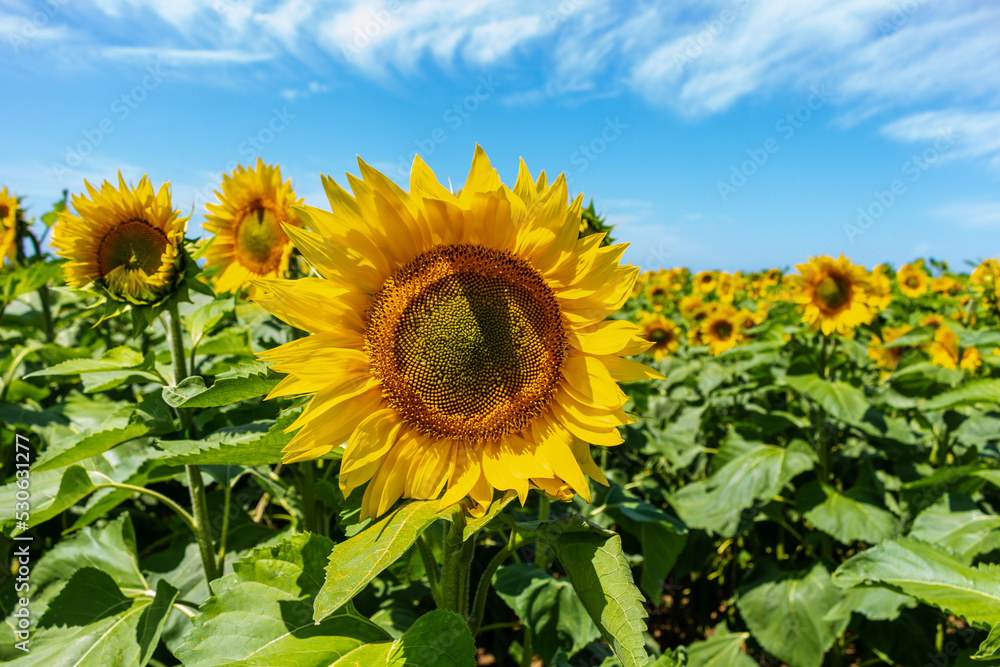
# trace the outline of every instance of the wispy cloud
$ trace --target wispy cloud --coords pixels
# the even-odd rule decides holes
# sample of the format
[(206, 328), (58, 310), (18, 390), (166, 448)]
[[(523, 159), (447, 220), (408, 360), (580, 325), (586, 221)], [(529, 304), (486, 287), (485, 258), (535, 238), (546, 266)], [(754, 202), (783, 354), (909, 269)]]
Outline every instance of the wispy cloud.
[(153, 47), (128, 47), (116, 46), (102, 49), (102, 55), (108, 58), (117, 59), (150, 59), (159, 60), (176, 65), (191, 65), (229, 63), (244, 64), (265, 61), (272, 59), (274, 54), (260, 53), (229, 49), (184, 49)]
[(927, 142), (936, 140), (944, 132), (951, 129), (957, 146), (943, 157), (944, 161), (959, 158), (987, 158), (994, 167), (1000, 167), (1000, 111), (972, 111), (952, 109), (938, 111), (926, 112), (906, 116), (883, 127), (883, 133), (895, 139), (908, 142)]
[(953, 204), (936, 208), (933, 212), (934, 216), (948, 223), (957, 224), (968, 229), (981, 230), (995, 230), (1000, 229), (1000, 200), (990, 202), (974, 202)]

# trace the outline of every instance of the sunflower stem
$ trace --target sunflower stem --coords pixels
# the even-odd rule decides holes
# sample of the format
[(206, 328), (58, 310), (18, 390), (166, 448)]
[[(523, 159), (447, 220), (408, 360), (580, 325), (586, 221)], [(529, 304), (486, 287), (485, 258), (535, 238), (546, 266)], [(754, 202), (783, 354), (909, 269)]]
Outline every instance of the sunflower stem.
[(418, 550), (426, 572), (434, 601), (437, 607), (442, 607), (442, 595), (440, 579), (441, 575), (440, 568), (434, 556), (426, 535), (423, 534), (418, 537), (417, 542)]
[(463, 569), (463, 534), (465, 522), (464, 512), (460, 510), (455, 513), (447, 531), (443, 548), (443, 561), (441, 575), (441, 586), (442, 608), (462, 614), (462, 607), (460, 603), (463, 584), (461, 580), (463, 576), (468, 577), (468, 563)]
[[(547, 558), (548, 560), (547, 547), (539, 541), (536, 545), (536, 549), (534, 561), (536, 566), (543, 570), (547, 569)], [(550, 500), (545, 494), (540, 494), (539, 515), (539, 521), (542, 522), (548, 521), (550, 514)]]
[(478, 583), (469, 624), (471, 632), (474, 637), (480, 632), (485, 609), (488, 592), (494, 575), (499, 567), (512, 554), (516, 531), (512, 531), (509, 542), (493, 558), (486, 567)]
[[(185, 465), (191, 502), (195, 536), (197, 540), (208, 587), (211, 594), (211, 582), (219, 576), (219, 566), (209, 530), (210, 523), (208, 515), (205, 488), (198, 465)], [(168, 306), (169, 320), (168, 336), (171, 349), (175, 387), (187, 377), (186, 360), (183, 341), (183, 330), (176, 300)], [(183, 428), (187, 429), (191, 422), (190, 413), (182, 408), (176, 408)]]

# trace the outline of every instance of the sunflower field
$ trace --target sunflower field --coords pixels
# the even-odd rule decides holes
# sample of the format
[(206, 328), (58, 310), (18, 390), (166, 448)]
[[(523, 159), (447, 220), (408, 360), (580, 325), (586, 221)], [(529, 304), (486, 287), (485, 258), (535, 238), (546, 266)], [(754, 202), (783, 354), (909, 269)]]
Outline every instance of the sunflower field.
[(515, 184), (505, 185), (478, 146), (465, 185), (452, 191), (417, 157), (408, 184), (395, 183), (362, 161), (343, 184), (323, 176), (328, 202), (303, 202), (276, 166), (258, 162), (223, 176), (200, 231), (171, 201), (168, 183), (87, 183), (35, 220), (6, 187), (0, 192), (0, 337), (0, 439), (3, 477), (0, 492), (0, 662), (26, 666), (467, 667), (947, 666), (1000, 664), (1000, 267), (994, 258), (961, 270), (933, 260), (870, 268), (823, 255), (757, 273), (645, 271), (622, 262), (625, 246), (591, 203), (570, 196), (564, 176), (533, 175), (522, 161)]

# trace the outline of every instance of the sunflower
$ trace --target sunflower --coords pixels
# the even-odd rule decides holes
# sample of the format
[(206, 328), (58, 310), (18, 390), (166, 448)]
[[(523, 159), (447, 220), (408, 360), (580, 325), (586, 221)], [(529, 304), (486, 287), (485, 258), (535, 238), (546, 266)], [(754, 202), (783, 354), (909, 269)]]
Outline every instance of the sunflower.
[(604, 233), (578, 238), (582, 196), (570, 202), (564, 175), (549, 184), (543, 171), (535, 181), (522, 161), (513, 190), (504, 185), (479, 146), (461, 194), (451, 194), (419, 157), (413, 161), (409, 194), (359, 159), (361, 178), (348, 177), (353, 195), (324, 176), (332, 213), (309, 206), (299, 211), (308, 229), (285, 226), (290, 239), (323, 278), (255, 281), (257, 302), (288, 324), (314, 333), (259, 355), (287, 375), (268, 397), (315, 394), (289, 431), (297, 431), (283, 452), (286, 463), (316, 458), (345, 442), (339, 482), (344, 495), (368, 482), (362, 500), (363, 516), (381, 516), (400, 498), (439, 499), (442, 508), (472, 497), (472, 514), (483, 514), (497, 489), (515, 490), (523, 503), (530, 486), (562, 498), (574, 492), (590, 500), (588, 476), (606, 485), (605, 476), (592, 460), (589, 445), (612, 446), (623, 441), (616, 427), (634, 421), (622, 410), (627, 398), (616, 383), (662, 377), (644, 365), (621, 358), (650, 348), (633, 322), (605, 320), (627, 300), (639, 270), (619, 264), (625, 245), (601, 247)]
[(881, 332), (882, 336), (873, 336), (868, 346), (868, 356), (879, 366), (888, 370), (895, 370), (903, 356), (913, 348), (904, 346), (890, 347), (884, 347), (913, 329), (908, 325), (904, 324), (896, 327), (884, 327)]
[(951, 294), (962, 290), (962, 284), (952, 276), (944, 275), (939, 277), (935, 278), (930, 281), (930, 290), (939, 294)]
[(933, 340), (926, 345), (926, 350), (930, 356), (931, 363), (943, 367), (953, 369), (959, 368), (972, 371), (976, 370), (983, 362), (981, 353), (975, 348), (969, 348), (961, 349), (959, 338), (947, 324), (940, 324), (935, 331)]
[(744, 318), (732, 306), (720, 304), (710, 310), (700, 324), (701, 334), (701, 340), (708, 345), (710, 354), (717, 355), (736, 346), (742, 339), (740, 325)]
[(798, 304), (805, 321), (815, 330), (820, 330), (827, 335), (834, 332), (846, 335), (858, 325), (870, 323), (875, 313), (873, 307), (869, 304), (868, 281), (864, 267), (851, 264), (849, 260), (842, 255), (836, 260), (826, 256), (814, 257), (807, 263), (797, 265), (800, 274), (794, 277), (791, 289), (791, 300)]
[(722, 303), (731, 303), (735, 300), (735, 295), (739, 273), (735, 276), (725, 272), (720, 272), (717, 278), (715, 289), (716, 296)]
[(889, 307), (892, 301), (892, 289), (890, 279), (886, 272), (887, 268), (885, 265), (879, 265), (873, 269), (869, 276), (869, 286), (868, 290), (869, 298), (869, 304), (878, 311), (882, 311)]
[(171, 207), (168, 183), (163, 184), (157, 194), (145, 174), (134, 189), (128, 186), (119, 172), (119, 189), (105, 180), (99, 191), (85, 181), (88, 195), (74, 195), (71, 201), (78, 217), (64, 211), (60, 213), (53, 233), (52, 246), (60, 256), (70, 260), (64, 267), (67, 284), (80, 288), (94, 282), (114, 299), (138, 305), (155, 304), (173, 293), (181, 261), (181, 247), (187, 219), (179, 217), (179, 212)]
[(704, 271), (695, 275), (693, 281), (694, 288), (699, 292), (703, 294), (707, 294), (715, 289), (716, 279), (714, 272), (710, 271)]
[(17, 255), (17, 224), (18, 202), (17, 198), (9, 194), (6, 185), (0, 192), (0, 258), (5, 257), (12, 262), (16, 261)]
[(676, 351), (679, 347), (681, 333), (673, 321), (659, 314), (647, 313), (641, 313), (639, 319), (642, 337), (651, 342), (652, 346), (649, 351), (653, 354), (655, 360), (659, 361), (665, 356)]
[(206, 204), (210, 214), (206, 216), (205, 229), (214, 235), (205, 253), (206, 269), (219, 269), (213, 280), (216, 293), (233, 292), (256, 278), (281, 278), (287, 275), (293, 245), (283, 229), (283, 225), (303, 226), (292, 207), (300, 204), (304, 201), (296, 198), (290, 181), (282, 181), (279, 167), (264, 164), (259, 157), (253, 169), (240, 166), (231, 174), (223, 175), (222, 193), (216, 192), (220, 204)]
[(900, 290), (903, 294), (909, 298), (918, 298), (927, 292), (930, 286), (930, 276), (925, 272), (920, 264), (915, 263), (911, 263), (900, 268), (896, 275), (897, 283)]
[(693, 294), (682, 297), (679, 304), (679, 309), (682, 315), (688, 319), (693, 319), (696, 313), (703, 309), (705, 304), (703, 296), (699, 294)]

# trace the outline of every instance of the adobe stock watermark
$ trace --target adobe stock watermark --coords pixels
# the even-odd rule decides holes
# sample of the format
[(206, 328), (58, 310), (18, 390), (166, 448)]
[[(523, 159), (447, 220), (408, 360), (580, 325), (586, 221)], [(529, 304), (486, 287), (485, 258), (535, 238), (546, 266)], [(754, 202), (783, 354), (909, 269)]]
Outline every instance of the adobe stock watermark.
[(136, 86), (111, 102), (110, 109), (111, 115), (105, 117), (92, 127), (81, 131), (82, 139), (75, 144), (66, 146), (61, 161), (53, 161), (51, 168), (61, 184), (68, 177), (72, 177), (74, 170), (84, 163), (87, 157), (93, 153), (117, 128), (116, 121), (123, 122), (145, 101), (151, 92), (158, 88), (168, 75), (161, 70), (161, 62), (146, 67), (146, 74)]
[(563, 0), (555, 10), (549, 9), (545, 10), (545, 17), (548, 27), (552, 28), (556, 27), (569, 19), (571, 15), (577, 11), (580, 7), (579, 3), (573, 0)]
[(691, 62), (702, 56), (716, 41), (750, 4), (748, 0), (735, 0), (732, 7), (723, 8), (715, 17), (703, 22), (701, 30), (695, 34), (687, 36), (682, 42), (680, 50), (675, 50), (673, 56), (673, 63), (680, 72)]
[(619, 116), (612, 118), (606, 117), (601, 128), (593, 138), (579, 146), (569, 157), (570, 163), (577, 168), (575, 172), (571, 170), (565, 171), (565, 178), (568, 185), (572, 183), (575, 173), (581, 173), (585, 171), (602, 155), (607, 151), (610, 145), (617, 141), (629, 125), (621, 121)]
[(907, 0), (901, 4), (893, 6), (891, 14), (887, 16), (880, 18), (876, 25), (883, 37), (887, 37), (896, 33), (912, 18), (927, 0)]
[(7, 42), (10, 49), (15, 55), (40, 33), (70, 0), (46, 0), (38, 4), (39, 8), (29, 16), (23, 16), (17, 29), (7, 33)]
[(727, 202), (729, 198), (745, 185), (780, 149), (783, 141), (788, 141), (813, 117), (814, 113), (822, 108), (831, 97), (825, 83), (810, 88), (810, 93), (805, 102), (791, 112), (787, 113), (775, 123), (774, 128), (777, 135), (769, 137), (758, 146), (746, 150), (747, 159), (738, 164), (731, 164), (729, 177), (726, 181), (718, 180), (715, 186), (723, 202)]
[(361, 25), (355, 25), (353, 37), (350, 43), (340, 42), (342, 56), (349, 61), (358, 57), (360, 52), (372, 44), (375, 39), (387, 29), (392, 22), (395, 15), (401, 11), (402, 6), (399, 0), (389, 0), (382, 9), (378, 9), (372, 12), (369, 19)]
[[(449, 139), (448, 131), (455, 132), (466, 124), (481, 107), (494, 93), (501, 83), (495, 80), (492, 75), (478, 77), (476, 86), (471, 93), (456, 101), (442, 113), (441, 118), (445, 125), (436, 127), (429, 132), (425, 137), (414, 139), (414, 145), (421, 156), (426, 157), (431, 155), (443, 144)], [(399, 155), (396, 161), (395, 176), (402, 178), (408, 177), (412, 163), (412, 155), (408, 158), (404, 155)]]
[(885, 190), (877, 190), (873, 192), (872, 200), (865, 206), (858, 207), (855, 222), (845, 224), (843, 228), (849, 242), (853, 244), (882, 217), (902, 197), (908, 192), (907, 182), (913, 183), (919, 180), (926, 171), (936, 164), (943, 154), (952, 148), (955, 142), (955, 134), (951, 128), (938, 131), (938, 136), (933, 144), (920, 153), (912, 156), (901, 165), (902, 173), (908, 180), (894, 179)]

